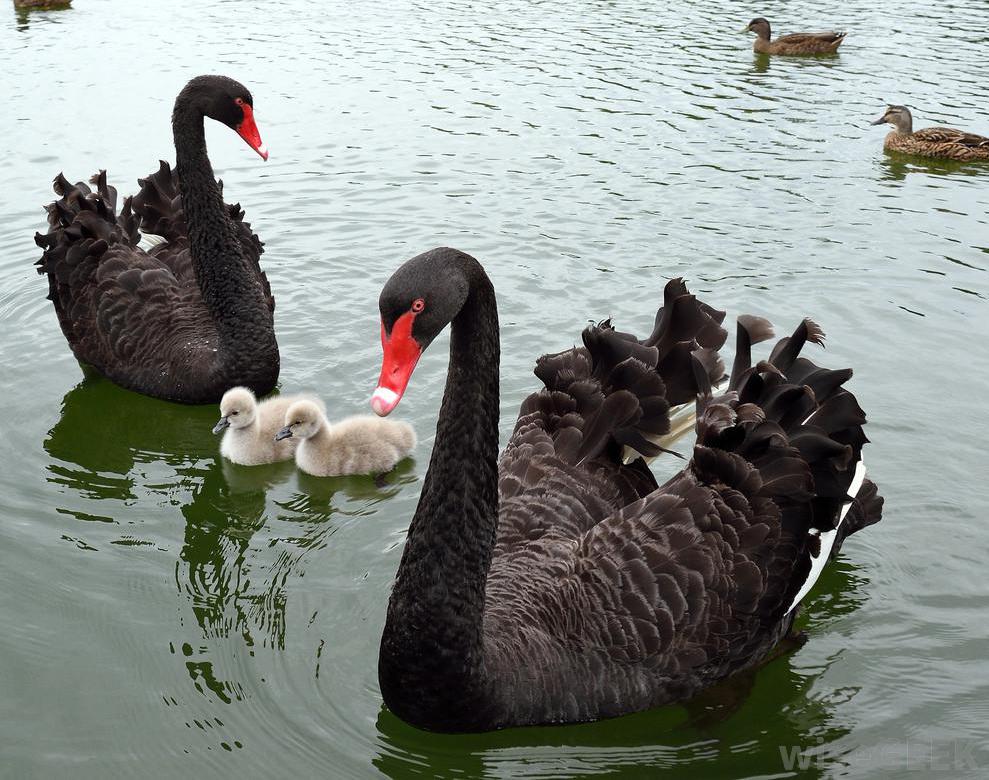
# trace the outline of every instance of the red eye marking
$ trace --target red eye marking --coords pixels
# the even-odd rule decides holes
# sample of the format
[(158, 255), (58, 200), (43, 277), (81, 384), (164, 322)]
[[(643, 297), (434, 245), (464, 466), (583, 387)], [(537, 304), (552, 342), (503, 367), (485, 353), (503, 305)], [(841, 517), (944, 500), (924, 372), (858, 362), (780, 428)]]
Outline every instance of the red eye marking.
[(425, 307), (425, 303), (422, 298), (418, 298), (413, 302), (411, 307), (411, 311), (415, 313), (419, 313), (423, 311)]
[(235, 99), (235, 103), (239, 106), (241, 106), (245, 103), (243, 99), (239, 97)]

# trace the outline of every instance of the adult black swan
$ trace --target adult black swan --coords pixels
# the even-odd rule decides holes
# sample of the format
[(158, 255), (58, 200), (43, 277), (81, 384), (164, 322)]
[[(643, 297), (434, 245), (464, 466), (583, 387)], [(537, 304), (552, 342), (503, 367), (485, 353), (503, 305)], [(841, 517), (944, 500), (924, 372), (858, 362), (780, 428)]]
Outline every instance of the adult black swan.
[[(411, 259), (390, 278), (380, 296), (384, 361), (372, 407), (385, 415), (398, 403), (421, 352), (448, 323), (452, 323), (449, 371), (431, 459), (392, 593), (379, 656), (379, 681), (386, 706), (410, 724), (436, 731), (475, 731), (522, 725), (587, 721), (630, 713), (689, 697), (706, 686), (766, 659), (792, 629), (796, 607), (844, 536), (880, 519), (882, 500), (863, 474), (864, 414), (843, 384), (852, 371), (829, 371), (798, 355), (806, 341), (821, 343), (823, 333), (809, 319), (776, 345), (768, 361), (751, 365), (750, 345), (771, 337), (769, 322), (752, 316), (738, 319), (738, 350), (727, 393), (712, 398), (710, 379), (722, 370), (713, 352), (723, 341), (722, 314), (695, 300), (678, 279), (668, 284), (653, 334), (641, 341), (602, 322), (583, 331), (583, 346), (539, 359), (535, 372), (545, 387), (524, 400), (512, 437), (498, 462), (499, 334), (494, 289), (478, 261), (454, 249), (437, 249)], [(624, 463), (624, 446), (654, 456), (653, 440), (667, 426), (667, 406), (697, 392), (697, 443), (686, 469), (660, 487), (640, 458)]]
[[(71, 185), (60, 173), (53, 186), (60, 199), (48, 207), (49, 233), (35, 237), (44, 252), (38, 270), (49, 277), (49, 291), (63, 332), (76, 358), (123, 387), (151, 396), (187, 403), (217, 403), (227, 388), (243, 384), (259, 395), (272, 391), (279, 375), (279, 354), (273, 326), (273, 297), (259, 261), (263, 246), (245, 221), (239, 205), (226, 205), (207, 156), (204, 129), (206, 115), (234, 129), (264, 160), (268, 157), (254, 121), (252, 95), (242, 84), (222, 76), (200, 76), (191, 80), (176, 98), (172, 119), (177, 165), (176, 173), (163, 161), (158, 172), (141, 181), (138, 195), (124, 200), (121, 211), (116, 213), (117, 190), (107, 185), (105, 170), (93, 177), (94, 193), (85, 183)], [(166, 239), (146, 252), (138, 246), (140, 230)]]

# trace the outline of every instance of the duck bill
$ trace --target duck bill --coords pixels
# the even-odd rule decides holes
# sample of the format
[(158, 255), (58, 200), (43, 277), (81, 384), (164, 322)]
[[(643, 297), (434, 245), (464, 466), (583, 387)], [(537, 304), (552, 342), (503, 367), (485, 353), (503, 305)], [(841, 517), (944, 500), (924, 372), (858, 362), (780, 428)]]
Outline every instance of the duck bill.
[(243, 120), (235, 128), (236, 132), (244, 139), (246, 143), (266, 161), (269, 155), (266, 146), (262, 141), (253, 114), (253, 108), (245, 102), (241, 107), (243, 111)]
[(218, 434), (228, 427), (230, 423), (228, 418), (224, 416), (225, 417), (221, 417), (212, 430), (213, 434)]
[(870, 124), (874, 126), (876, 125), (880, 125), (886, 122), (886, 116), (884, 113), (884, 115), (873, 121)]
[(278, 431), (275, 435), (274, 438), (275, 441), (280, 441), (292, 437), (293, 435), (292, 431), (290, 426), (286, 426)]
[(405, 391), (411, 376), (422, 353), (422, 348), (411, 334), (415, 314), (408, 311), (395, 321), (390, 334), (386, 331), (383, 323), (381, 327), (381, 337), (383, 352), (382, 368), (377, 386), (371, 398), (371, 409), (379, 416), (386, 416), (397, 406)]

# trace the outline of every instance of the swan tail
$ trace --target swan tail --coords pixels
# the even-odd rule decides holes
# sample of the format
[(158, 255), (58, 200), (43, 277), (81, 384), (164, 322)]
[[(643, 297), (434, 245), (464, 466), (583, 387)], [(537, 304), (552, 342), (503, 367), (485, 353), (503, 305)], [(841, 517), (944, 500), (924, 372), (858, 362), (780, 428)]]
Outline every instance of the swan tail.
[[(161, 236), (170, 242), (176, 242), (189, 238), (179, 187), (179, 174), (171, 168), (166, 161), (160, 161), (159, 170), (138, 181), (140, 189), (133, 199), (132, 209), (140, 219), (141, 230), (145, 233)], [(244, 222), (244, 213), (239, 204), (225, 204), (227, 214), (248, 257), (256, 263), (263, 252), (263, 244), (251, 229), (250, 223)], [(219, 185), (222, 196), (223, 183), (219, 181)]]
[[(776, 594), (773, 610), (790, 612), (814, 585), (825, 564), (848, 535), (880, 520), (883, 502), (873, 482), (866, 480), (861, 450), (868, 440), (863, 431), (865, 416), (854, 395), (842, 386), (851, 376), (851, 370), (828, 370), (799, 355), (806, 342), (821, 344), (825, 335), (815, 323), (805, 319), (791, 336), (778, 341), (769, 360), (752, 364), (747, 348), (739, 352), (744, 368), (734, 371), (726, 392), (720, 395), (704, 394), (697, 400), (697, 444), (690, 467), (698, 479), (709, 485), (722, 485), (745, 494), (756, 512), (780, 513), (780, 530), (789, 542), (782, 546), (797, 553), (783, 556), (768, 568), (770, 577), (778, 580), (767, 592)], [(752, 346), (769, 323), (748, 318), (739, 321), (738, 344)]]
[(835, 554), (846, 537), (881, 520), (883, 507), (883, 498), (879, 495), (877, 485), (869, 479), (864, 479), (862, 486), (856, 494), (847, 514), (839, 529), (839, 537), (832, 553), (832, 558)]
[[(583, 346), (540, 358), (534, 371), (546, 388), (524, 400), (516, 430), (537, 418), (553, 438), (557, 455), (576, 465), (605, 454), (621, 462), (623, 449), (648, 458), (667, 451), (660, 442), (670, 431), (670, 405), (695, 399), (700, 381), (706, 386), (723, 375), (724, 367), (716, 351), (727, 335), (720, 324), (725, 316), (688, 293), (681, 279), (669, 282), (664, 292), (664, 304), (656, 315), (656, 324), (650, 336), (643, 340), (615, 329), (609, 319), (587, 328), (582, 333)], [(700, 380), (694, 375), (695, 365), (702, 374)]]
[[(666, 385), (666, 397), (671, 406), (692, 402), (706, 387), (720, 382), (724, 374), (724, 365), (717, 352), (726, 340), (727, 332), (722, 326), (726, 312), (714, 309), (689, 293), (681, 278), (670, 280), (664, 290), (664, 304), (657, 312), (653, 331), (643, 343), (656, 348), (660, 354), (655, 369)], [(703, 370), (698, 377), (695, 369), (698, 364)]]
[(48, 233), (36, 233), (35, 242), (43, 251), (42, 256), (36, 263), (38, 273), (47, 275), (49, 283), (49, 298), (54, 304), (62, 328), (71, 341), (72, 323), (73, 290), (89, 288), (89, 282), (94, 281), (100, 261), (110, 248), (116, 245), (136, 246), (139, 240), (138, 221), (132, 211), (129, 200), (125, 200), (118, 216), (116, 210), (117, 190), (106, 182), (106, 171), (101, 171), (90, 179), (93, 188), (82, 182), (72, 184), (60, 173), (53, 182), (53, 188), (59, 199), (47, 205)]
[(132, 207), (141, 220), (141, 229), (144, 233), (160, 236), (170, 242), (176, 242), (188, 237), (178, 186), (178, 178), (172, 171), (168, 163), (162, 160), (158, 171), (142, 179), (138, 179), (139, 191), (133, 196)]

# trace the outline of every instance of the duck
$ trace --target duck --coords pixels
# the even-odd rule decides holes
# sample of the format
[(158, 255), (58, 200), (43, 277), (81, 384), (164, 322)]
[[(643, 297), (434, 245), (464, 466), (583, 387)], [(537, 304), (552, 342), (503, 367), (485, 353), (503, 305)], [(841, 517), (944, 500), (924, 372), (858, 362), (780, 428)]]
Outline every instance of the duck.
[(14, 5), (16, 9), (29, 10), (61, 10), (68, 9), (71, 5), (71, 0), (14, 0)]
[(299, 441), (294, 455), (296, 464), (301, 471), (314, 476), (379, 475), (389, 472), (415, 448), (417, 440), (414, 430), (408, 423), (366, 415), (352, 416), (331, 424), (320, 407), (311, 401), (302, 400), (294, 403), (285, 412), (284, 425), (275, 436), (276, 441)]
[(326, 407), (317, 399), (301, 395), (280, 395), (269, 397), (259, 403), (251, 389), (244, 387), (234, 387), (225, 392), (220, 403), (220, 417), (213, 429), (214, 434), (224, 433), (220, 448), (221, 455), (231, 462), (242, 465), (257, 465), (293, 460), (298, 439), (275, 440), (275, 434), (283, 427), (286, 410), (295, 402), (306, 399), (324, 411)]
[[(801, 354), (806, 343), (822, 344), (824, 332), (809, 318), (776, 344), (768, 358), (753, 363), (752, 347), (774, 335), (769, 321), (746, 314), (737, 319), (735, 361), (724, 393), (710, 390), (724, 367), (717, 350), (727, 338), (723, 313), (696, 299), (680, 279), (668, 282), (652, 333), (644, 339), (617, 330), (610, 319), (585, 328), (581, 345), (537, 359), (535, 373), (542, 386), (524, 399), (508, 443), (498, 456), (500, 339), (495, 289), (478, 259), (446, 246), (415, 256), (393, 272), (380, 293), (382, 369), (370, 406), (383, 416), (399, 405), (422, 354), (441, 331), (451, 327), (449, 365), (431, 457), (390, 596), (380, 645), (378, 679), (385, 706), (413, 727), (440, 732), (476, 732), (519, 726), (595, 721), (684, 700), (734, 673), (765, 663), (793, 630), (800, 603), (846, 536), (880, 520), (882, 502), (862, 463), (864, 412), (844, 385), (852, 371), (822, 369)], [(684, 469), (660, 486), (641, 458), (625, 463), (622, 450), (629, 445), (645, 457), (656, 454), (654, 439), (669, 426), (668, 409), (688, 396), (696, 399), (696, 444)]]
[(811, 55), (835, 53), (846, 37), (846, 32), (796, 33), (778, 37), (771, 41), (771, 25), (765, 18), (754, 18), (743, 30), (743, 32), (753, 32), (757, 35), (753, 45), (754, 52), (765, 54), (788, 55)]
[[(157, 172), (139, 181), (139, 193), (125, 199), (117, 214), (117, 190), (108, 184), (105, 169), (91, 178), (90, 183), (71, 184), (61, 173), (54, 180), (54, 192), (61, 197), (47, 207), (49, 231), (34, 238), (43, 251), (37, 270), (48, 278), (49, 292), (62, 331), (78, 362), (119, 385), (148, 396), (190, 404), (217, 403), (228, 388), (242, 385), (261, 397), (276, 387), (281, 362), (273, 324), (274, 297), (260, 262), (263, 247), (238, 204), (227, 205), (207, 155), (204, 126), (206, 116), (231, 128), (265, 161), (269, 154), (255, 123), (252, 94), (240, 82), (217, 74), (193, 77), (178, 94), (171, 114), (177, 170), (162, 161)], [(147, 251), (140, 247), (141, 232), (165, 239)]]
[(906, 106), (898, 105), (889, 105), (882, 116), (870, 123), (875, 126), (886, 123), (893, 125), (895, 129), (887, 135), (884, 141), (884, 150), (926, 157), (964, 161), (989, 160), (989, 138), (949, 127), (929, 127), (914, 131), (912, 114)]

